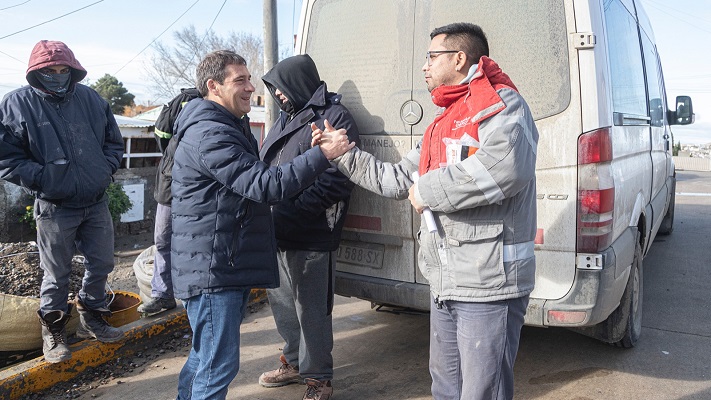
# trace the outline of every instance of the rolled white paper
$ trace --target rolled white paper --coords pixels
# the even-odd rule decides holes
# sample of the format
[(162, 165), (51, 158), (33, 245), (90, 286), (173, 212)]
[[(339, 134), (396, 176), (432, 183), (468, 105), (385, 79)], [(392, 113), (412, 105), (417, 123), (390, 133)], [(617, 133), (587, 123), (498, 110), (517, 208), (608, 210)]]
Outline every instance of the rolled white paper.
[[(436, 221), (432, 212), (429, 207), (425, 207), (423, 211), (423, 215), (425, 219), (428, 230), (431, 233), (437, 232), (438, 228), (437, 227)], [(415, 183), (417, 183), (419, 179), (419, 175), (417, 171), (412, 173), (412, 178)]]

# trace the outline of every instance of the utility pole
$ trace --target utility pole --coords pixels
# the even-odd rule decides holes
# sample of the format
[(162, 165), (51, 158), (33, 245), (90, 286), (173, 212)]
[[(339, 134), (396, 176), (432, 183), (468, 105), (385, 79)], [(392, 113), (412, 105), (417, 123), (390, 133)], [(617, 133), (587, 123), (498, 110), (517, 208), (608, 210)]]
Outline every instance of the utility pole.
[[(263, 15), (264, 37), (264, 73), (268, 72), (278, 61), (278, 43), (277, 20), (277, 7), (276, 0), (263, 0)], [(265, 109), (265, 134), (269, 132), (278, 114), (278, 110), (277, 105), (265, 85), (264, 101)]]

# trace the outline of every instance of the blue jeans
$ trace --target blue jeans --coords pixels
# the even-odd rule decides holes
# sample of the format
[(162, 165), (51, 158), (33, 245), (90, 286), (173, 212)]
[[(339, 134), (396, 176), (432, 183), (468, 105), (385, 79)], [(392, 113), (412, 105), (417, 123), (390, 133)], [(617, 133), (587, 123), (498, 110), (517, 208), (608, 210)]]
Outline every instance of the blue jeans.
[(81, 289), (77, 297), (90, 309), (106, 308), (106, 296), (105, 287), (108, 275), (114, 268), (114, 237), (113, 224), (106, 200), (84, 208), (64, 208), (40, 199), (36, 199), (34, 205), (37, 228), (38, 248), (40, 256), (40, 266), (44, 272), (41, 286), (40, 301), (40, 311), (43, 316), (54, 310), (68, 311), (68, 298), (72, 259), (76, 248), (84, 257), (85, 270)]
[(173, 292), (171, 270), (171, 243), (172, 229), (171, 206), (158, 203), (155, 217), (154, 240), (156, 248), (154, 259), (154, 269), (151, 284), (152, 289), (151, 293), (151, 297), (173, 299)]
[(189, 356), (179, 375), (177, 400), (225, 399), (228, 390), (228, 386), (237, 374), (239, 369), (240, 327), (247, 306), (250, 290), (244, 289), (200, 294), (184, 301), (193, 335), (192, 346)]
[(432, 378), (432, 395), (435, 400), (505, 400), (512, 399), (514, 386), (513, 369), (519, 343), (520, 334), (529, 297), (525, 296), (520, 298), (481, 303), (450, 301), (444, 301), (442, 308), (432, 307), (430, 313), (430, 371)]

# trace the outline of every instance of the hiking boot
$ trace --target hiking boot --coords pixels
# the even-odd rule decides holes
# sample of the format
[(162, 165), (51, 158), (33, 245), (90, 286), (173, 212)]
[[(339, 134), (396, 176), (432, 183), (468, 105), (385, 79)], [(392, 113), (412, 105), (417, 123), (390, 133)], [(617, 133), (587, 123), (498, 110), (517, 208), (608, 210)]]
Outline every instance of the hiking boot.
[(103, 307), (99, 309), (90, 309), (83, 304), (80, 299), (77, 299), (77, 309), (80, 315), (80, 325), (77, 327), (76, 336), (82, 338), (94, 338), (101, 342), (115, 342), (123, 339), (123, 333), (120, 329), (113, 327), (106, 321), (105, 317), (111, 316), (111, 311), (107, 308)]
[(67, 322), (71, 317), (69, 313), (65, 313), (60, 310), (48, 312), (43, 318), (40, 310), (37, 311), (42, 326), (43, 352), (45, 359), (48, 363), (56, 363), (71, 359), (71, 353), (68, 347), (65, 327)]
[(168, 298), (152, 297), (149, 301), (141, 304), (137, 309), (138, 312), (144, 314), (155, 314), (165, 310), (169, 310), (176, 307), (176, 302), (174, 298)]
[(330, 380), (322, 381), (315, 379), (307, 378), (303, 381), (305, 381), (307, 388), (303, 398), (303, 400), (329, 400), (333, 394), (333, 390)]
[(282, 364), (278, 369), (263, 373), (259, 378), (259, 384), (265, 387), (278, 387), (287, 385), (293, 383), (300, 383), (301, 379), (299, 372), (298, 367), (288, 364), (284, 355), (283, 354), (279, 357)]

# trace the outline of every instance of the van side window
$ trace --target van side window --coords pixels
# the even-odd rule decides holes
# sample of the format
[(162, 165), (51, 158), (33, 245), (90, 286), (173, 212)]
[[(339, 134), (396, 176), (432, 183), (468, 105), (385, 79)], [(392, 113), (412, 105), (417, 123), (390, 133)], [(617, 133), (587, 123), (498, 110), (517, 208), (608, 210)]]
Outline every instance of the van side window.
[(645, 88), (644, 73), (637, 25), (635, 19), (619, 0), (613, 0), (605, 3), (605, 20), (607, 28), (606, 32), (608, 44), (611, 75), (613, 106), (613, 112), (639, 116), (647, 116), (647, 98)]
[(645, 69), (647, 78), (648, 94), (649, 115), (651, 119), (651, 125), (659, 127), (663, 126), (664, 110), (661, 93), (660, 83), (661, 81), (659, 67), (660, 65), (655, 48), (648, 36), (643, 31), (642, 36), (642, 41), (644, 53)]

